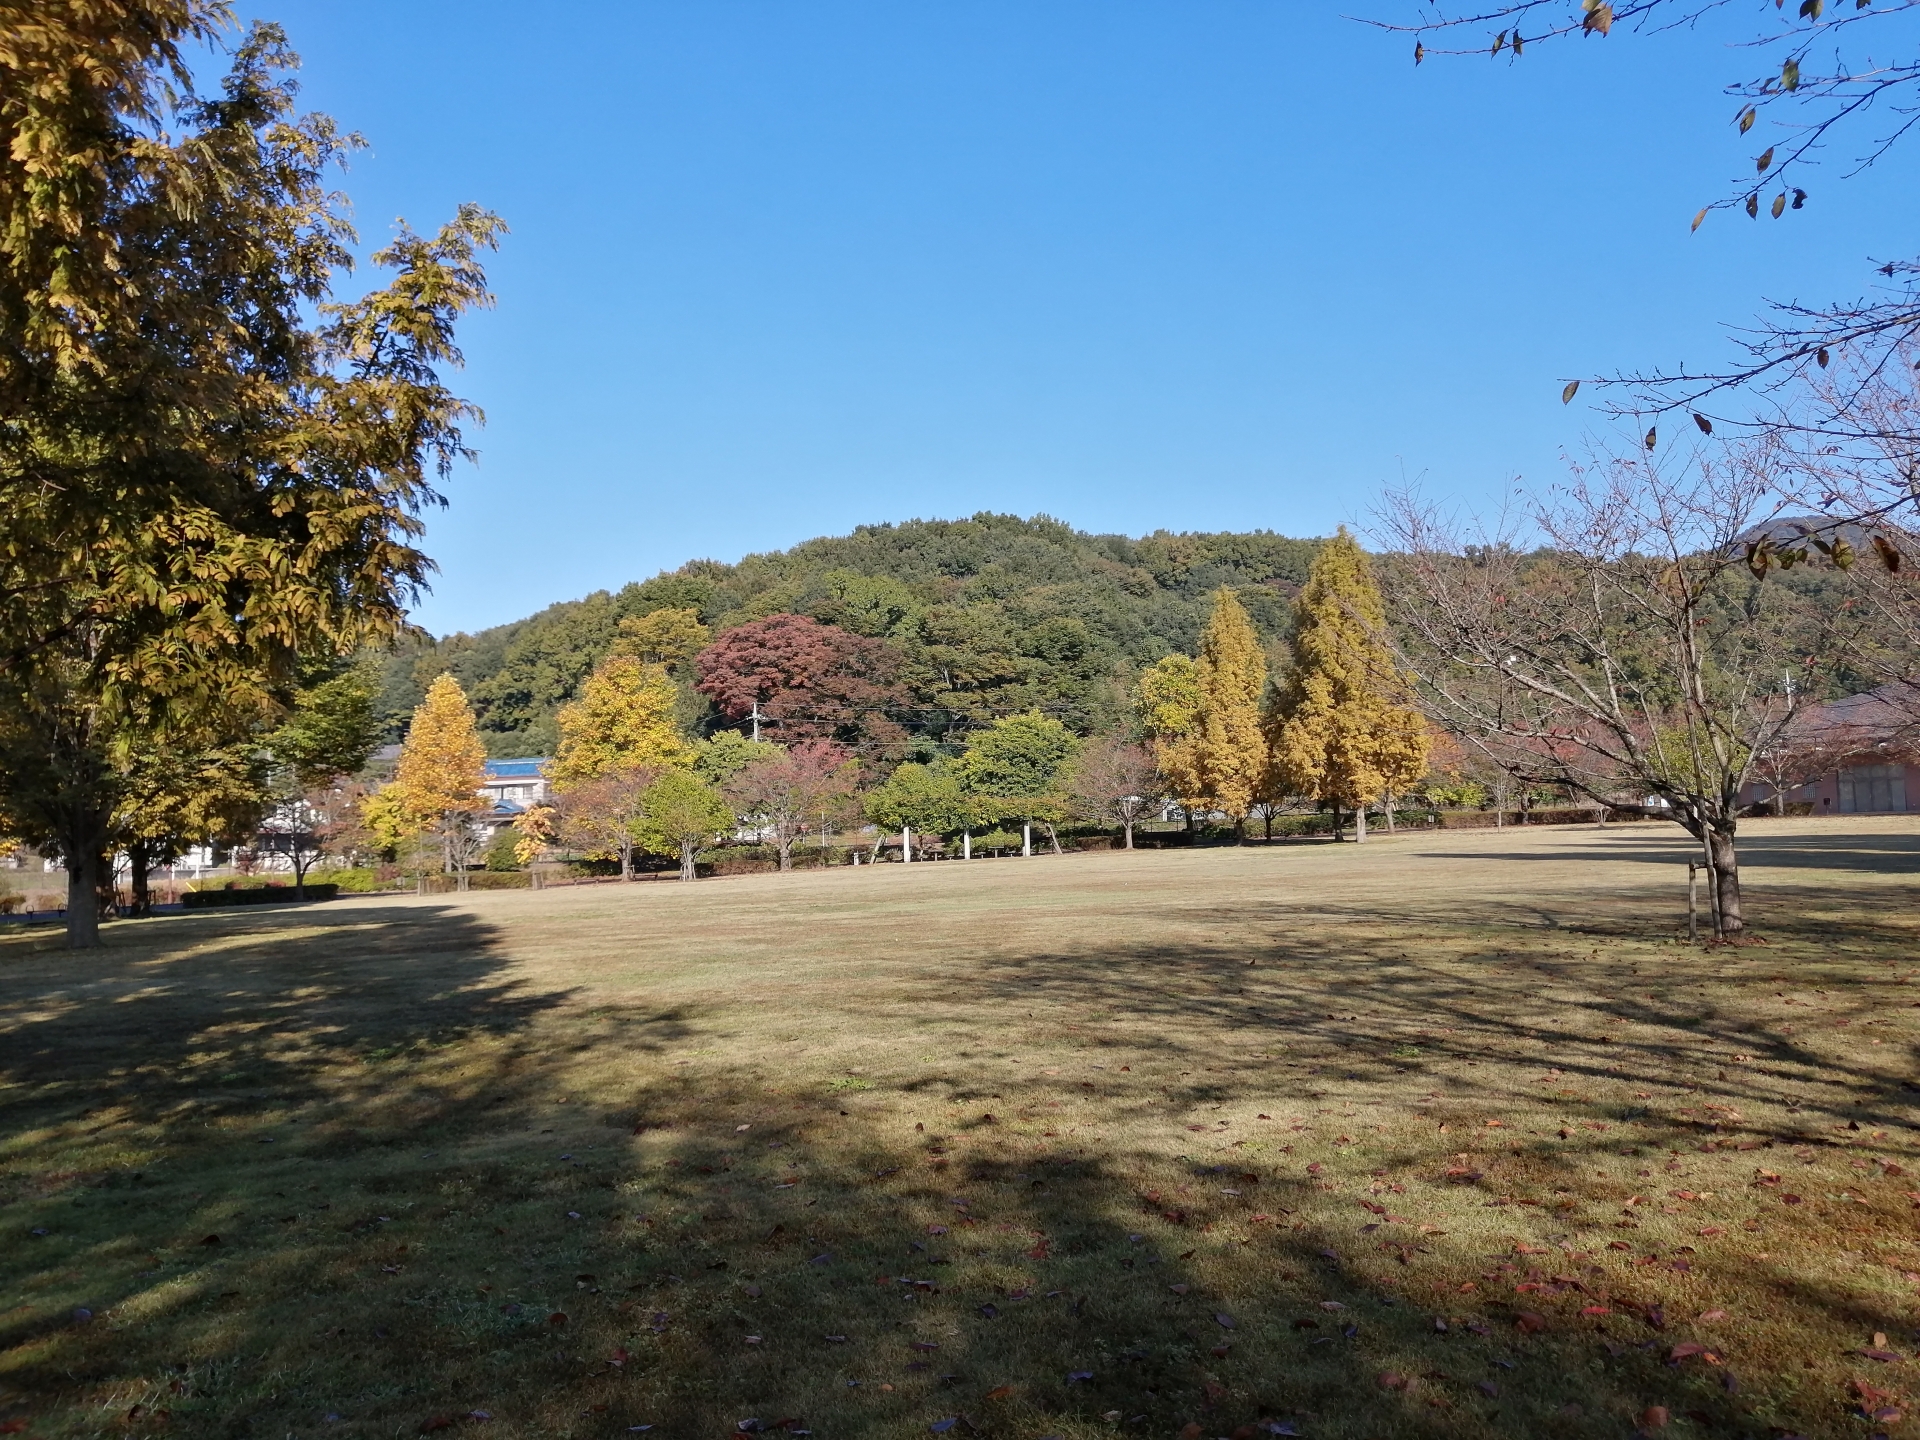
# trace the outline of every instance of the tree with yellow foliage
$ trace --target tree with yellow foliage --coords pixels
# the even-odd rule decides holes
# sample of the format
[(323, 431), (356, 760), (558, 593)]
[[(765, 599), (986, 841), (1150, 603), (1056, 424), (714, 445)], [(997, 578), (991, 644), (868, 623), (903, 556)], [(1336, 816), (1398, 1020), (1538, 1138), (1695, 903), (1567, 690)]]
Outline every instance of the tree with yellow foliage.
[(679, 730), (674, 713), (676, 689), (664, 665), (617, 653), (603, 662), (583, 684), (579, 699), (558, 711), (559, 744), (546, 776), (556, 790), (563, 793), (570, 787), (617, 772), (691, 765), (696, 751)]
[(611, 652), (617, 656), (631, 656), (645, 663), (663, 665), (678, 672), (711, 641), (712, 631), (699, 620), (699, 612), (692, 608), (670, 608), (653, 611), (643, 616), (629, 616), (620, 621)]
[(1317, 552), (1308, 580), (1296, 600), (1290, 669), (1268, 720), (1268, 730), (1275, 783), (1283, 790), (1333, 804), (1337, 835), (1343, 806), (1355, 809), (1357, 841), (1366, 841), (1365, 807), (1386, 792), (1402, 789), (1425, 773), (1429, 734), (1420, 714), (1398, 702), (1407, 690), (1386, 643), (1383, 603), (1366, 554), (1344, 527)]
[(1192, 748), (1199, 795), (1234, 821), (1237, 836), (1244, 840), (1245, 818), (1261, 791), (1268, 766), (1267, 744), (1262, 729), (1261, 703), (1266, 684), (1266, 661), (1251, 620), (1231, 589), (1224, 587), (1215, 593), (1212, 613), (1202, 633), (1195, 675), (1200, 701)]
[(1202, 696), (1196, 660), (1182, 654), (1168, 655), (1142, 673), (1136, 688), (1135, 708), (1139, 723), (1149, 738), (1154, 759), (1168, 791), (1188, 810), (1190, 827), (1193, 809), (1201, 797), (1202, 783), (1198, 761), (1198, 734), (1201, 722)]
[(392, 784), (380, 791), (381, 804), (370, 804), (366, 822), (377, 830), (388, 824), (403, 834), (434, 833), (441, 841), (445, 870), (458, 876), (461, 890), (467, 888), (467, 872), (478, 837), (472, 819), (487, 803), (479, 792), (484, 779), (485, 751), (464, 691), (452, 675), (443, 673), (432, 683), (422, 704), (414, 712)]

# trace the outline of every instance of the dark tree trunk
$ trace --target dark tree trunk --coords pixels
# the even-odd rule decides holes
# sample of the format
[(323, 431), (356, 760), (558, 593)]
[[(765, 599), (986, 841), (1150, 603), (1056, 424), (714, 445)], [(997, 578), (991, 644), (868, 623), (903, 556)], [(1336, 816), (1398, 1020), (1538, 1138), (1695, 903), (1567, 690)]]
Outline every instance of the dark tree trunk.
[(782, 831), (775, 834), (778, 854), (778, 869), (783, 872), (790, 871), (792, 867), (792, 852), (796, 837), (792, 832)]
[(102, 854), (91, 846), (71, 848), (66, 857), (68, 882), (65, 918), (65, 938), (68, 949), (95, 948), (101, 943), (99, 935), (100, 901), (99, 894), (100, 878), (105, 867)]
[(1336, 843), (1341, 842), (1344, 838), (1343, 812), (1339, 802), (1335, 801), (1332, 805), (1333, 827), (1333, 838)]
[(1246, 841), (1245, 826), (1245, 816), (1234, 816), (1235, 845), (1245, 845)]
[(145, 841), (136, 841), (128, 848), (129, 861), (131, 912), (136, 917), (149, 917), (152, 912), (152, 901), (150, 884), (151, 864), (149, 848)]
[(622, 839), (619, 849), (620, 871), (622, 882), (630, 883), (633, 879), (632, 859), (633, 845), (631, 839)]
[(1266, 811), (1263, 818), (1264, 826), (1264, 837), (1266, 842), (1270, 844), (1273, 838), (1273, 825), (1274, 815), (1270, 806)]

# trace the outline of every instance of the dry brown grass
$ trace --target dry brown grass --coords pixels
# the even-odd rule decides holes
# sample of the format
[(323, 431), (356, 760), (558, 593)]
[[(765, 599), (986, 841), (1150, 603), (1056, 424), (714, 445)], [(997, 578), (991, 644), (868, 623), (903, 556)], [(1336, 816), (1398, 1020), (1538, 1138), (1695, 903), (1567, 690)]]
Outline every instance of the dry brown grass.
[(1624, 1436), (1665, 1406), (1673, 1435), (1869, 1434), (1854, 1412), (1899, 1409), (1916, 1382), (1915, 911), (1920, 825), (1890, 820), (1753, 826), (1747, 873), (1764, 946), (1704, 951), (1679, 943), (1685, 847), (1654, 828), (1403, 836), (1380, 845), (1098, 855), (399, 901), (117, 924), (103, 953), (74, 957), (19, 932), (0, 938), (0, 1413), (35, 1436), (395, 1436), (438, 1423), (492, 1437), (728, 1434), (746, 1416), (834, 1438), (983, 1433), (1029, 1440), (1285, 1426), (1305, 1436)]

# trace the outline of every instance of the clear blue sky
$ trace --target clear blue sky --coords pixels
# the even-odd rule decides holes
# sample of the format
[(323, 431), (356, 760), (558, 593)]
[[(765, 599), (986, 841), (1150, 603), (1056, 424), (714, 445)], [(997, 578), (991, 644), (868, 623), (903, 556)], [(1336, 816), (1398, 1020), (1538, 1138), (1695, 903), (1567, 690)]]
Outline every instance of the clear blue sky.
[(435, 632), (478, 628), (701, 556), (728, 559), (873, 521), (997, 511), (1050, 513), (1091, 531), (1253, 528), (1312, 535), (1365, 515), (1370, 496), (1405, 472), (1443, 493), (1484, 500), (1520, 477), (1549, 480), (1594, 417), (1557, 399), (1561, 377), (1719, 355), (1723, 324), (1752, 316), (1763, 296), (1823, 300), (1862, 291), (1869, 259), (1912, 254), (1917, 193), (1912, 151), (1851, 182), (1831, 163), (1806, 212), (1777, 223), (1717, 215), (1691, 237), (1686, 223), (1761, 148), (1735, 138), (1720, 85), (1754, 65), (1713, 33), (1535, 48), (1516, 66), (1479, 60), (1410, 64), (1410, 44), (1341, 17), (1411, 8), (1407, 0), (984, 0), (938, 5), (919, 0), (588, 0), (541, 8), (492, 0), (286, 0), (247, 8), (284, 23), (305, 59), (304, 98), (373, 142), (344, 181), (370, 246), (399, 214), (426, 228), (469, 199), (499, 210), (514, 230), (490, 269), (500, 306), (467, 325), (461, 390), (488, 410), (480, 466), (459, 472), (428, 536), (443, 571), (417, 618)]

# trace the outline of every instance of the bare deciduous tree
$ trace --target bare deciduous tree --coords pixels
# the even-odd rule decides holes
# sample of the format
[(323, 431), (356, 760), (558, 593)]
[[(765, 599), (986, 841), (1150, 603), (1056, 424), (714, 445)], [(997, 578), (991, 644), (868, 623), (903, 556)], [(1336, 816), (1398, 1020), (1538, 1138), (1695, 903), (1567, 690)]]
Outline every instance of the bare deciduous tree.
[(1144, 816), (1161, 807), (1168, 790), (1148, 749), (1117, 735), (1095, 737), (1086, 743), (1073, 765), (1069, 781), (1069, 794), (1073, 811), (1087, 819), (1123, 827), (1125, 849), (1134, 849), (1134, 828)]
[(858, 763), (849, 751), (830, 741), (812, 740), (748, 764), (723, 789), (743, 821), (761, 827), (774, 841), (781, 871), (791, 870), (793, 845), (813, 820), (838, 813), (852, 795), (858, 779)]
[(617, 857), (623, 882), (632, 880), (632, 858), (637, 842), (637, 830), (645, 815), (645, 793), (662, 772), (659, 767), (638, 766), (614, 771), (573, 785), (555, 800), (551, 822), (552, 833), (562, 844), (589, 854)]
[(1635, 454), (1575, 470), (1568, 484), (1531, 499), (1527, 515), (1546, 548), (1522, 550), (1516, 528), (1468, 531), (1407, 492), (1391, 496), (1381, 512), (1386, 541), (1402, 555), (1387, 569), (1404, 664), (1431, 719), (1485, 750), (1524, 783), (1562, 786), (1601, 802), (1671, 818), (1701, 843), (1720, 934), (1744, 929), (1736, 840), (1741, 795), (1759, 754), (1778, 744), (1807, 691), (1808, 649), (1788, 642), (1791, 595), (1745, 569), (1746, 537), (1778, 516), (1781, 498), (1762, 453), (1721, 450), (1678, 465)]

